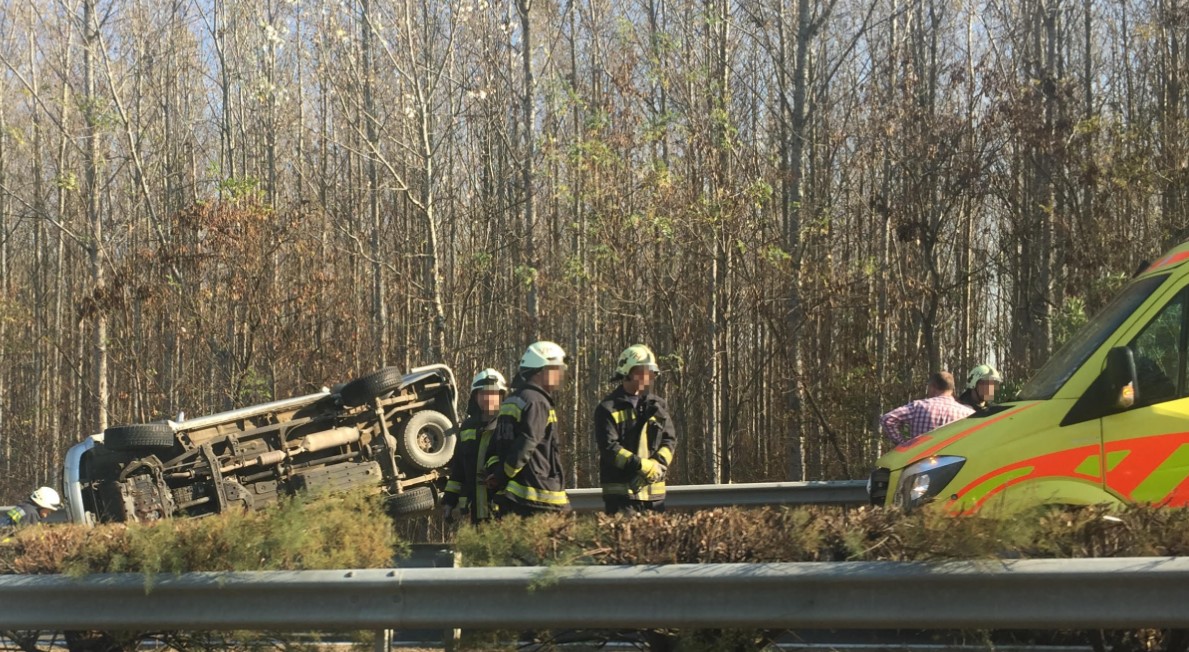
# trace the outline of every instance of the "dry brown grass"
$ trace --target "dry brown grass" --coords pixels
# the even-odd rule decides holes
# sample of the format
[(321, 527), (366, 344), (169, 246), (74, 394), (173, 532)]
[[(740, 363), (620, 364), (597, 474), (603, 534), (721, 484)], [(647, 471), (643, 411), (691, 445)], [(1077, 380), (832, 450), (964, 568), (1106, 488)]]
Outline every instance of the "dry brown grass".
[(1040, 510), (1008, 520), (950, 517), (931, 512), (907, 514), (884, 509), (800, 508), (724, 508), (688, 513), (645, 514), (627, 517), (544, 515), (528, 520), (515, 519), (460, 529), (456, 541), (466, 565), (741, 563), (814, 561), (896, 561), (962, 559), (999, 557), (1046, 558), (1189, 555), (1189, 510), (1141, 507), (1119, 512), (1098, 508)]
[(36, 574), (53, 573), (76, 575), (113, 572), (176, 573), (207, 571), (291, 570), (380, 567), (390, 566), (398, 543), (390, 521), (377, 499), (359, 495), (325, 497), (316, 500), (292, 499), (260, 512), (236, 512), (200, 519), (163, 521), (151, 524), (109, 524), (91, 528), (72, 525), (39, 526), (22, 530), (0, 547), (0, 572)]
[[(1113, 513), (1101, 509), (1043, 510), (1009, 520), (946, 517), (926, 512), (907, 515), (881, 509), (797, 508), (723, 509), (626, 517), (551, 515), (460, 528), (455, 541), (466, 565), (738, 563), (808, 561), (938, 560), (1003, 557), (1046, 558), (1189, 555), (1189, 510), (1138, 508)], [(316, 500), (294, 500), (262, 512), (144, 526), (109, 525), (90, 529), (71, 526), (36, 527), (22, 532), (0, 548), (0, 573), (170, 572), (388, 567), (399, 544), (392, 524), (377, 501), (360, 495)], [(1093, 643), (1104, 650), (1147, 651), (1168, 647), (1166, 632), (1014, 633), (1012, 642)], [(177, 649), (232, 649), (254, 652), (264, 647), (299, 650), (306, 644), (268, 633), (192, 634), (171, 632), (152, 635)], [(760, 649), (771, 633), (718, 631), (662, 632), (649, 633), (669, 649), (690, 651)], [(500, 649), (499, 636), (475, 633), (472, 649)], [(993, 633), (970, 633), (991, 647), (1002, 642)], [(136, 633), (125, 640), (137, 641), (150, 634)], [(360, 633), (359, 642), (366, 648), (369, 633)]]

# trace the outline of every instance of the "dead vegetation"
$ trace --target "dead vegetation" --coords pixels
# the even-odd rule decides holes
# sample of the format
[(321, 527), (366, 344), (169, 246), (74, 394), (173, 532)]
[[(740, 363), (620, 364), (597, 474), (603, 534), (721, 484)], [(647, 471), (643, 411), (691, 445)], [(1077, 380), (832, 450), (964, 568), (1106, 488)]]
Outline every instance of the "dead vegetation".
[[(526, 521), (515, 519), (460, 529), (456, 539), (465, 566), (501, 565), (735, 563), (850, 561), (938, 561), (987, 558), (1064, 558), (1189, 555), (1189, 510), (1140, 507), (1119, 511), (1096, 508), (1040, 510), (1008, 520), (950, 517), (930, 512), (907, 514), (884, 509), (803, 508), (717, 509), (697, 512), (640, 515), (627, 517), (545, 515)], [(974, 645), (991, 650), (1001, 646), (1062, 645), (1089, 646), (1097, 652), (1185, 652), (1183, 632), (1154, 630), (1120, 631), (907, 632), (903, 634), (936, 645)], [(682, 631), (656, 630), (641, 633), (651, 650), (762, 650), (784, 632), (715, 630)]]
[[(1009, 520), (946, 517), (930, 513), (903, 514), (884, 510), (809, 507), (801, 508), (720, 509), (627, 517), (548, 515), (459, 528), (454, 541), (466, 566), (796, 562), (801, 561), (938, 561), (979, 558), (1057, 558), (1189, 555), (1189, 510), (1141, 508), (1113, 512), (1096, 508), (1043, 510)], [(85, 574), (111, 572), (163, 573), (389, 567), (403, 546), (379, 502), (361, 495), (310, 500), (291, 500), (265, 511), (141, 526), (116, 524), (92, 528), (61, 526), (30, 528), (0, 546), (0, 572)], [(72, 650), (121, 651), (152, 638), (173, 649), (297, 649), (317, 642), (285, 633), (138, 633), (74, 633)], [(981, 640), (990, 648), (1005, 644), (1081, 644), (1118, 652), (1181, 649), (1180, 639), (1168, 632), (1146, 630), (1121, 632), (957, 632), (968, 643)], [(640, 633), (642, 644), (653, 650), (761, 649), (780, 632), (688, 631), (656, 630)], [(10, 647), (38, 652), (38, 639), (21, 632), (4, 632)], [(474, 649), (500, 649), (499, 633), (475, 633), (466, 640)], [(365, 646), (370, 633), (360, 632), (353, 638)]]
[(76, 576), (91, 573), (177, 573), (211, 571), (299, 570), (381, 567), (390, 566), (398, 544), (390, 519), (386, 516), (378, 499), (355, 495), (287, 500), (272, 508), (250, 513), (229, 513), (211, 518), (170, 520), (144, 525), (108, 524), (90, 528), (70, 524), (23, 529), (0, 547), (0, 572), (28, 574), (62, 573)]
[(546, 515), (527, 521), (516, 519), (461, 529), (456, 539), (465, 564), (477, 566), (496, 565), (730, 563), (821, 561), (911, 561), (1005, 557), (1022, 558), (1060, 558), (1189, 555), (1189, 510), (1138, 507), (1122, 512), (1097, 508), (1040, 510), (1008, 520), (949, 517), (927, 511), (908, 515), (888, 510), (808, 507), (747, 509), (723, 508), (689, 513), (648, 514), (625, 518), (603, 516), (581, 517)]
[[(301, 570), (391, 567), (394, 556), (406, 552), (377, 497), (348, 495), (312, 499), (296, 498), (255, 513), (226, 513), (208, 518), (168, 520), (146, 525), (109, 524), (91, 528), (72, 525), (39, 526), (20, 531), (0, 545), (0, 573), (34, 574), (144, 573), (147, 586), (154, 574), (213, 571)], [(0, 631), (0, 648), (39, 652), (64, 645), (73, 652), (122, 652), (135, 649), (145, 641), (153, 641), (167, 649), (200, 651), (275, 652), (304, 652), (322, 648), (316, 635), (268, 632), (91, 632), (69, 631), (55, 640), (44, 632)], [(344, 634), (364, 649), (371, 638), (369, 631)]]

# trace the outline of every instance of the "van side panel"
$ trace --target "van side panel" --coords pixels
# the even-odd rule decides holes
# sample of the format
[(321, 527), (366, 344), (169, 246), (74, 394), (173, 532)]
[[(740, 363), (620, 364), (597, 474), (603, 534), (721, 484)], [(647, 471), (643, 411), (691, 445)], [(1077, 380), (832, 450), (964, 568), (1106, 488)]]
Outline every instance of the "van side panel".
[[(1107, 488), (1114, 495), (1128, 502), (1178, 506), (1189, 505), (1189, 431), (1189, 414), (1179, 418), (1117, 419), (1115, 417), (1134, 417), (1131, 412), (1107, 418)], [(1172, 403), (1189, 403), (1188, 399)]]
[(1046, 505), (1064, 505), (1075, 506), (1108, 504), (1119, 505), (1120, 503), (1114, 496), (1104, 491), (1100, 484), (1068, 478), (1052, 477), (1048, 478), (1031, 479), (1017, 484), (1013, 484), (987, 497), (977, 509), (962, 513), (978, 513), (982, 515), (1004, 516), (1034, 507)]
[[(950, 500), (949, 510), (964, 513), (976, 513), (992, 502), (1001, 504), (1006, 493), (1022, 508), (1045, 502), (1061, 502), (1054, 500), (1059, 494), (1070, 497), (1100, 496), (1107, 502), (1115, 502), (1102, 490), (1100, 445), (1096, 443), (1085, 443), (1079, 446), (1054, 451), (1008, 463), (975, 477), (956, 478), (966, 483), (954, 485), (960, 489), (952, 493), (958, 497)], [(1053, 437), (1055, 432), (1042, 433)], [(1080, 500), (1071, 504), (1084, 504)]]
[(902, 444), (896, 448), (895, 452), (908, 455), (909, 464), (947, 450), (954, 444), (988, 427), (993, 426), (1005, 419), (1018, 417), (1022, 413), (1040, 403), (1030, 403), (987, 418), (967, 418), (953, 423), (945, 430), (939, 428)]

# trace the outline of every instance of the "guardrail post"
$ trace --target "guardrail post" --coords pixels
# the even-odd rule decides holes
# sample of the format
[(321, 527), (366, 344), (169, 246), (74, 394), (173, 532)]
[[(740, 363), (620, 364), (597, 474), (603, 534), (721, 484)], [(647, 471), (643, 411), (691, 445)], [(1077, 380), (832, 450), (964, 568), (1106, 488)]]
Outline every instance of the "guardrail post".
[[(461, 628), (455, 627), (455, 628), (443, 630), (443, 644), (444, 652), (456, 652), (459, 648), (461, 640)], [(462, 564), (462, 552), (456, 549), (452, 551), (452, 568), (460, 568)]]
[[(398, 568), (411, 569), (455, 569), (461, 567), (461, 553), (444, 543), (420, 543), (411, 545), (409, 557), (396, 559), (395, 563)], [(418, 640), (432, 641), (440, 637), (445, 652), (453, 652), (458, 649), (461, 633), (459, 628), (444, 627), (444, 623), (430, 629), (422, 629), (401, 627), (402, 641), (407, 640), (410, 633)], [(375, 652), (388, 652), (394, 642), (395, 632), (388, 629), (388, 645), (382, 649), (378, 636)], [(452, 611), (452, 599), (443, 610), (448, 613)]]
[(383, 629), (375, 631), (375, 652), (389, 652), (392, 646), (393, 630), (389, 629)]

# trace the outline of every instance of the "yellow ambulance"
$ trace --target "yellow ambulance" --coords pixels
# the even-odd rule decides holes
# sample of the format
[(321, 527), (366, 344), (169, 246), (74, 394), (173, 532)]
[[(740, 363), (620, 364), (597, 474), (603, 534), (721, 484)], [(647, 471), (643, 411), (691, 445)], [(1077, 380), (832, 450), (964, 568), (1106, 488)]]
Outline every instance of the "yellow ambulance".
[(1178, 506), (1189, 504), (1189, 390), (1187, 372), (1189, 357), (1189, 243), (1185, 243), (1152, 264), (1134, 279), (1043, 366), (1012, 401), (942, 427), (904, 443), (880, 458), (867, 486), (873, 504), (912, 509), (930, 503), (956, 514), (1005, 515), (1040, 505), (1147, 504)]

